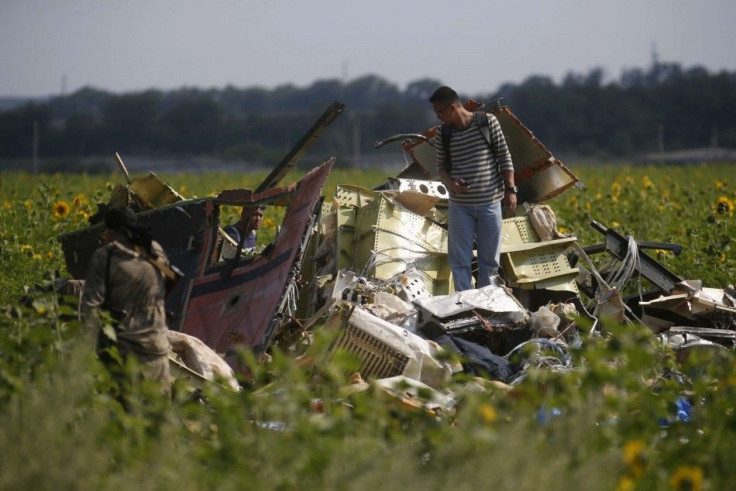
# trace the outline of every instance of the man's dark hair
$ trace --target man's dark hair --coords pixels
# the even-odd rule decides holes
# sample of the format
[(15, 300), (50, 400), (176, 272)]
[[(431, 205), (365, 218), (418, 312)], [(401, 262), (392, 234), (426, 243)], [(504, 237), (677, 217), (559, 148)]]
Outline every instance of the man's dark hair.
[(451, 88), (447, 86), (441, 86), (435, 90), (429, 99), (429, 103), (439, 103), (448, 104), (455, 103), (459, 102), (459, 97), (456, 91)]

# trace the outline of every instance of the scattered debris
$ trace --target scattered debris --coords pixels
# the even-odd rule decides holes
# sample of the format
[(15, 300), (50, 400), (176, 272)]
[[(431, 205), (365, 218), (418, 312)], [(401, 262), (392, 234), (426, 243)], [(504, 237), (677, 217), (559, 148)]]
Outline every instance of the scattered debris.
[[(166, 301), (173, 344), (183, 363), (206, 380), (222, 380), (233, 389), (238, 389), (232, 374), (212, 358), (217, 352), (235, 372), (249, 373), (237, 350), (252, 349), (263, 361), (274, 348), (324, 364), (341, 352), (350, 354), (360, 363), (344, 393), (366, 390), (372, 383), (406, 408), (449, 411), (456, 405), (451, 395), (441, 392), (445, 382), (460, 371), (506, 387), (522, 380), (529, 369), (573, 370), (569, 347), (580, 347), (582, 330), (601, 335), (606, 321), (642, 322), (681, 355), (695, 348), (733, 349), (736, 338), (736, 297), (732, 287), (724, 290), (703, 287), (700, 281), (684, 281), (641, 250), (649, 248), (680, 250), (678, 245), (638, 241), (594, 221), (590, 225), (604, 236), (605, 243), (581, 248), (575, 236), (558, 233), (553, 208), (541, 203), (582, 183), (542, 145), (506, 106), (490, 109), (500, 121), (515, 165), (519, 204), (515, 215), (504, 219), (502, 230), (502, 274), (491, 286), (455, 293), (447, 258), (447, 227), (448, 191), (434, 178), (434, 152), (430, 141), (437, 130), (388, 138), (376, 146), (403, 139), (401, 146), (409, 165), (379, 188), (370, 190), (351, 184), (338, 185), (330, 203), (319, 196), (335, 160), (326, 161), (289, 186), (275, 187), (320, 134), (343, 110), (342, 104), (334, 103), (257, 189), (222, 190), (216, 197), (185, 199), (152, 174), (131, 180), (117, 155), (128, 185), (117, 185), (108, 205), (131, 204), (185, 276)], [(220, 206), (252, 207), (267, 204), (286, 207), (276, 240), (259, 254), (246, 254), (221, 231)], [(83, 279), (87, 261), (98, 245), (99, 224), (60, 236), (69, 273)], [(328, 350), (319, 354), (309, 340), (318, 328), (334, 332), (334, 340)], [(598, 269), (588, 255), (606, 252), (616, 264)], [(468, 110), (480, 107), (475, 101), (467, 101)], [(652, 287), (642, 292), (642, 278)]]

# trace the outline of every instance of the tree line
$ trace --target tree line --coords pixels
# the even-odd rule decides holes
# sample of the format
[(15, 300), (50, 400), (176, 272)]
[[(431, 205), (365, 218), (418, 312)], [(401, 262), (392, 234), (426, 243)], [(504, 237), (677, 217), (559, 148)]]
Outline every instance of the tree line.
[[(28, 159), (34, 150), (41, 159), (62, 159), (69, 164), (96, 156), (109, 156), (115, 152), (153, 157), (210, 156), (218, 159), (270, 164), (277, 163), (334, 99), (346, 103), (346, 110), (323, 135), (313, 150), (319, 154), (338, 156), (338, 162), (350, 163), (354, 155), (375, 152), (374, 143), (395, 134), (420, 131), (437, 123), (427, 98), (442, 81), (426, 78), (409, 83), (404, 90), (378, 76), (372, 74), (349, 82), (322, 79), (303, 89), (288, 84), (273, 89), (247, 88), (156, 90), (118, 94), (90, 88), (42, 101), (31, 101), (0, 112), (0, 160)], [(585, 74), (570, 73), (557, 84), (549, 76), (535, 75), (517, 84), (505, 83), (494, 92), (482, 94), (460, 94), (486, 103), (507, 105), (554, 154), (602, 157), (630, 157), (639, 153), (659, 151), (664, 144), (667, 150), (715, 146), (736, 148), (736, 72), (711, 73), (702, 67), (684, 68), (674, 63), (653, 63), (650, 68), (625, 70), (617, 80), (606, 81), (604, 71), (598, 67)]]

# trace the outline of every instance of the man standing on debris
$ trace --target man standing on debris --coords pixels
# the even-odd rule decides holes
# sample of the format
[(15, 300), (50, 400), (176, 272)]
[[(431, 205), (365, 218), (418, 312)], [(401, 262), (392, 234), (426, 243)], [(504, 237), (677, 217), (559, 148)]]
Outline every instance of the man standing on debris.
[(435, 90), (429, 100), (442, 124), (434, 140), (439, 177), (450, 192), (448, 223), (448, 241), (449, 263), (452, 271), (456, 292), (472, 288), (471, 276), (474, 242), (477, 242), (478, 275), (477, 288), (489, 285), (499, 269), (502, 216), (501, 202), (512, 213), (516, 207), (516, 188), (514, 178), (514, 169), (502, 130), (495, 116), (482, 112), (478, 114), (466, 110), (461, 103), (457, 92), (450, 87), (442, 86)]
[(234, 240), (239, 243), (242, 237), (244, 251), (255, 250), (257, 243), (257, 232), (260, 228), (262, 223), (264, 210), (264, 206), (259, 206), (255, 208), (247, 207), (243, 207), (239, 221), (234, 224), (225, 227), (224, 231)]
[[(164, 306), (167, 283), (173, 281), (176, 276), (163, 249), (151, 236), (147, 229), (138, 225), (138, 218), (133, 210), (127, 206), (108, 209), (104, 217), (105, 228), (104, 237), (107, 244), (95, 251), (89, 263), (81, 306), (84, 324), (90, 333), (97, 331), (97, 354), (119, 383), (124, 372), (115, 357), (111, 356), (110, 349), (116, 347), (123, 362), (132, 355), (138, 360), (143, 378), (160, 382), (163, 393), (169, 393), (170, 387), (168, 354), (172, 348), (168, 340)], [(115, 322), (114, 330), (100, 326), (99, 309), (106, 309)]]

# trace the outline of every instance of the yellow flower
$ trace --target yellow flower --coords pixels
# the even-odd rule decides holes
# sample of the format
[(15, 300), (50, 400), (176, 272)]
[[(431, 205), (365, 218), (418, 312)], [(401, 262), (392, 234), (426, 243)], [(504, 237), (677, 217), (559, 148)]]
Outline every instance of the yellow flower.
[(263, 222), (263, 227), (268, 228), (273, 228), (276, 226), (276, 222), (274, 220), (270, 218), (266, 218)]
[(20, 246), (20, 251), (23, 252), (32, 251), (32, 246), (28, 244), (24, 244)]
[(24, 203), (24, 205), (29, 212), (32, 210), (33, 206), (32, 202), (29, 200), (25, 200)]
[(734, 211), (734, 202), (727, 197), (721, 195), (714, 206), (714, 213), (718, 215), (725, 215), (732, 216)]
[(35, 260), (41, 260), (43, 256), (39, 253), (33, 253), (32, 259), (33, 258)]
[(648, 176), (644, 176), (642, 179), (642, 185), (644, 189), (649, 189), (654, 187), (654, 185), (652, 181), (650, 180)]
[(687, 490), (698, 491), (702, 490), (703, 472), (700, 467), (692, 466), (681, 466), (675, 471), (670, 480), (671, 487), (676, 490)]
[(84, 209), (78, 209), (76, 215), (76, 219), (79, 221), (85, 221), (91, 216), (90, 212)]
[(621, 187), (619, 183), (616, 181), (614, 181), (611, 186), (611, 193), (613, 197), (617, 197), (619, 196), (621, 191)]
[(623, 460), (629, 467), (632, 473), (635, 477), (639, 477), (644, 473), (646, 461), (644, 454), (645, 444), (642, 440), (633, 440), (625, 443), (623, 450)]
[(46, 254), (46, 258), (48, 259), (52, 259), (53, 257), (53, 253), (54, 252), (50, 251)]
[(6, 201), (6, 202), (3, 203), (3, 208), (7, 210), (12, 208), (12, 204)]
[(497, 414), (495, 410), (491, 404), (484, 404), (480, 407), (480, 411), (484, 421), (489, 424), (497, 419)]
[(85, 198), (84, 194), (80, 193), (75, 196), (72, 201), (72, 205), (77, 208), (84, 206), (88, 202), (86, 196)]
[(53, 216), (56, 218), (63, 218), (67, 216), (70, 212), (70, 208), (68, 204), (64, 201), (58, 201), (53, 206)]
[(635, 489), (635, 483), (634, 479), (629, 476), (623, 476), (619, 481), (616, 488), (617, 491), (630, 491)]
[(186, 188), (187, 187), (183, 185), (179, 187), (178, 194), (182, 195), (183, 196), (185, 195), (187, 190)]
[(721, 181), (717, 179), (716, 179), (714, 183), (714, 186), (716, 190), (720, 190), (726, 186), (726, 182), (725, 181)]

